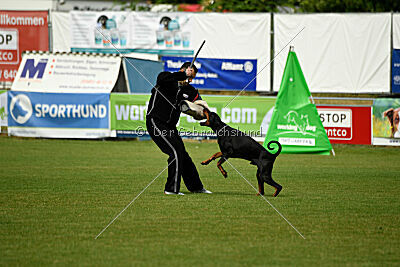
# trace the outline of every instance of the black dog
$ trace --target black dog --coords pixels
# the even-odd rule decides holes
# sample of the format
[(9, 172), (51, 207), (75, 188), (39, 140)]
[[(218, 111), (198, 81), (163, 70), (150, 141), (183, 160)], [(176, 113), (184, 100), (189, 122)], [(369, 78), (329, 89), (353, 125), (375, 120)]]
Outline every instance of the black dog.
[(282, 189), (282, 186), (277, 183), (271, 177), (274, 161), (281, 151), (282, 147), (279, 142), (275, 141), (268, 142), (268, 149), (273, 150), (271, 146), (273, 143), (278, 145), (278, 150), (275, 154), (271, 154), (261, 145), (253, 139), (242, 132), (229, 126), (223, 122), (217, 114), (206, 109), (203, 110), (204, 114), (207, 119), (205, 122), (201, 122), (200, 125), (209, 127), (217, 134), (218, 142), (221, 151), (201, 163), (202, 165), (206, 165), (217, 158), (221, 157), (217, 164), (217, 166), (225, 178), (227, 177), (227, 173), (221, 165), (229, 158), (240, 158), (251, 161), (250, 163), (257, 166), (257, 177), (259, 190), (258, 195), (264, 195), (264, 182), (274, 187), (276, 190), (273, 196), (276, 197)]

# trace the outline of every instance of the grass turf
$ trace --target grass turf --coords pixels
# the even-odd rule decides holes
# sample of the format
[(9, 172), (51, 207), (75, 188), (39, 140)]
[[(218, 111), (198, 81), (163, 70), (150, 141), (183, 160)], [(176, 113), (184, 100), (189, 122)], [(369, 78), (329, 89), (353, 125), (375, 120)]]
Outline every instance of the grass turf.
[[(0, 140), (0, 239), (0, 265), (178, 265), (219, 266), (256, 265), (304, 266), (309, 265), (400, 265), (400, 152), (399, 148), (335, 145), (336, 156), (296, 155), (279, 155), (272, 176), (285, 187), (278, 198), (272, 198), (273, 189), (266, 184), (266, 198), (305, 236), (305, 240), (286, 223), (227, 163), (228, 178), (224, 179), (213, 162), (207, 166), (200, 166), (200, 162), (219, 150), (216, 143), (187, 142), (186, 147), (196, 164), (206, 188), (215, 193), (211, 195), (189, 193), (184, 196), (166, 196), (162, 194), (166, 175), (166, 171), (95, 241), (96, 236), (166, 165), (166, 158), (152, 142), (60, 140), (10, 138), (2, 136)], [(243, 160), (231, 159), (231, 163), (256, 187), (255, 167)], [(180, 191), (188, 193), (183, 184)]]

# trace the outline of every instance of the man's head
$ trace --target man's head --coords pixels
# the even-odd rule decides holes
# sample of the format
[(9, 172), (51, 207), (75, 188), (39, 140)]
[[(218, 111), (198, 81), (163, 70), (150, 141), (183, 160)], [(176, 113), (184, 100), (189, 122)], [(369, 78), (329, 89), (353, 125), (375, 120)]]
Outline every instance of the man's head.
[(190, 75), (190, 77), (188, 77), (187, 81), (183, 81), (183, 84), (188, 83), (189, 83), (195, 78), (198, 71), (197, 67), (194, 64), (190, 69), (191, 62), (186, 62), (181, 66), (180, 71), (182, 72), (186, 72), (187, 75)]

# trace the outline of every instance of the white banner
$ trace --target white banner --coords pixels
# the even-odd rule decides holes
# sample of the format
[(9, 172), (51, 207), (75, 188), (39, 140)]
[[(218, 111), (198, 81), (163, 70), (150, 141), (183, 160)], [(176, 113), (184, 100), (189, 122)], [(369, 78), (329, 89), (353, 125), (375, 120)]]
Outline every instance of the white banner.
[(72, 93), (110, 93), (112, 90), (117, 80), (121, 62), (121, 57), (64, 54), (24, 54), (22, 61), (11, 89), (14, 91)]
[(400, 49), (400, 14), (396, 13), (394, 14), (393, 15), (393, 48), (396, 49)]
[(71, 48), (71, 34), (70, 27), (71, 29), (70, 21), (70, 17), (69, 13), (65, 12), (52, 12), (50, 13), (52, 24), (52, 33), (51, 35), (53, 52), (70, 52)]
[[(275, 55), (289, 44), (294, 46), (308, 85), (311, 92), (358, 93), (390, 93), (390, 47), (391, 13), (382, 13), (374, 14), (369, 14), (312, 14), (292, 15), (278, 14), (274, 16)], [(278, 91), (280, 85), (289, 47), (288, 45), (274, 60), (274, 91)], [(291, 42), (290, 42), (297, 34), (299, 35)]]

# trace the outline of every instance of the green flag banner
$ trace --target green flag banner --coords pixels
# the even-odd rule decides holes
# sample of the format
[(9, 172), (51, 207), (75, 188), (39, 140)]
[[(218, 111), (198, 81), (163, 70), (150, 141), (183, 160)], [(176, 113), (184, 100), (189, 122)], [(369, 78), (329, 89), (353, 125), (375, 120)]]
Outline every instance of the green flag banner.
[[(218, 113), (223, 121), (253, 137), (257, 140), (263, 141), (266, 131), (262, 127), (267, 119), (267, 113), (271, 110), (275, 103), (275, 98), (254, 96), (238, 96), (232, 102), (233, 96), (211, 96), (203, 95), (202, 97), (208, 104), (211, 110)], [(111, 121), (111, 130), (117, 131), (117, 134), (140, 134), (146, 131), (145, 119), (150, 95), (110, 94)], [(177, 128), (181, 135), (188, 136), (205, 136), (214, 135), (212, 131), (209, 127), (200, 126), (199, 122), (188, 115), (182, 114), (178, 123)], [(226, 103), (230, 103), (228, 107)]]
[(264, 143), (264, 148), (270, 140), (276, 140), (280, 142), (282, 146), (282, 153), (308, 153), (325, 154), (329, 155), (332, 148), (317, 111), (315, 104), (310, 102), (311, 93), (310, 93), (295, 52), (290, 51), (287, 60), (282, 79), (281, 85), (277, 97), (269, 128)]

